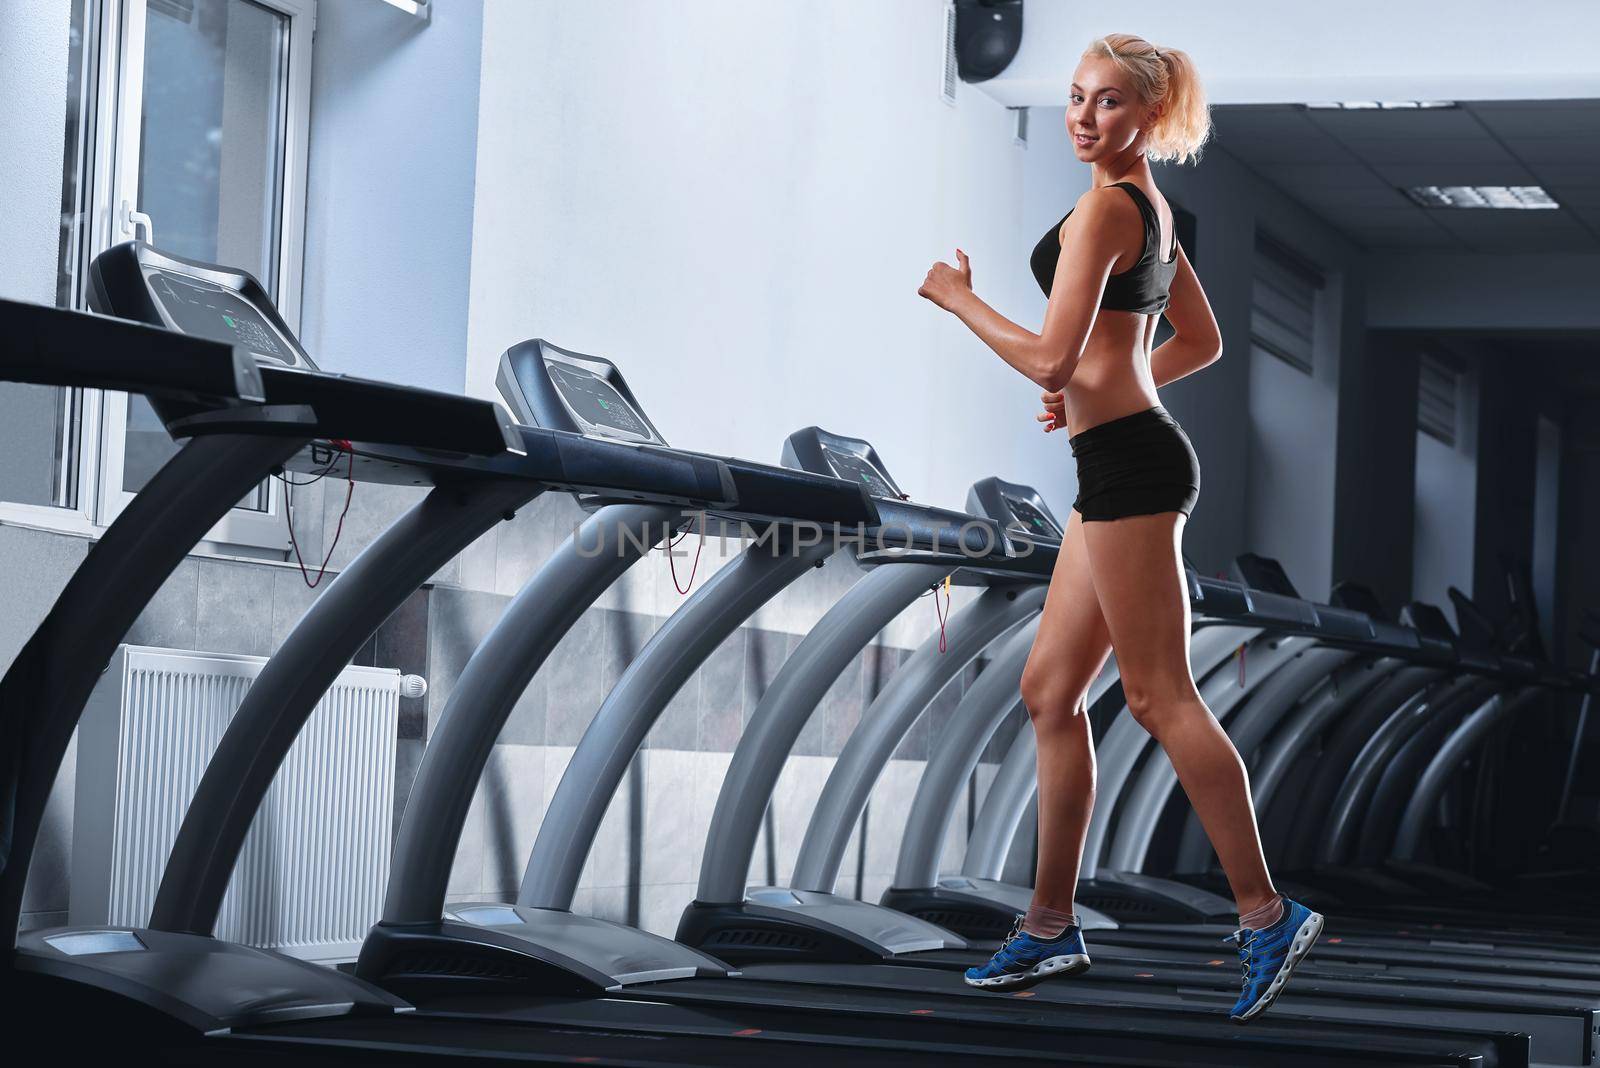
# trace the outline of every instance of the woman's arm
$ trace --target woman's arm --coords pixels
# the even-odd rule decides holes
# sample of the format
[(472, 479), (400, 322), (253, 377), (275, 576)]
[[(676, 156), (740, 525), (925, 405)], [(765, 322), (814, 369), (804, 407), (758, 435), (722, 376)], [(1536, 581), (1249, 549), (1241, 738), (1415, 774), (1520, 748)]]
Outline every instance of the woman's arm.
[(1178, 250), (1178, 263), (1170, 291), (1170, 303), (1165, 315), (1174, 332), (1174, 336), (1151, 351), (1150, 364), (1153, 380), (1158, 388), (1188, 375), (1216, 361), (1222, 353), (1222, 339), (1212, 311), (1195, 274), (1180, 243)]
[(1126, 220), (1119, 217), (1122, 200), (1130, 213), (1138, 211), (1128, 197), (1092, 189), (1080, 198), (1064, 226), (1063, 249), (1057, 264), (1042, 332), (1035, 334), (1004, 317), (972, 292), (970, 268), (966, 255), (958, 250), (959, 269), (937, 262), (918, 293), (959, 317), (996, 354), (1043, 389), (1063, 391), (1073, 375), (1094, 322), (1106, 280), (1118, 256), (1118, 242), (1113, 235)]

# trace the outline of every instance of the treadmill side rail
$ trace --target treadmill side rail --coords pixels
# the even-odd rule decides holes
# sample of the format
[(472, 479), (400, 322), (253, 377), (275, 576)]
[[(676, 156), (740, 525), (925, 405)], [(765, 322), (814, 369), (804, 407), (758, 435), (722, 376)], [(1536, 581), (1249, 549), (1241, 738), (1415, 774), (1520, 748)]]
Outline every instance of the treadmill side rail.
[(204, 401), (259, 402), (265, 400), (265, 387), (254, 357), (242, 348), (110, 317), (0, 298), (0, 380), (62, 387), (108, 389), (193, 402)]

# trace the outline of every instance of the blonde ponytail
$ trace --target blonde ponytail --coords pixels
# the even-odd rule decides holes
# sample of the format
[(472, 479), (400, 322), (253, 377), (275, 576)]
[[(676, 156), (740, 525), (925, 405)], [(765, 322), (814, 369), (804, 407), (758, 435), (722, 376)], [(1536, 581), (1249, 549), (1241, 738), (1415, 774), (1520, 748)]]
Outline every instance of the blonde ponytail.
[(1098, 38), (1083, 55), (1109, 57), (1129, 74), (1134, 88), (1146, 106), (1164, 104), (1162, 113), (1146, 137), (1146, 157), (1153, 162), (1174, 161), (1180, 165), (1192, 159), (1198, 162), (1201, 150), (1212, 132), (1209, 110), (1197, 69), (1188, 54), (1176, 49), (1161, 49), (1134, 35), (1117, 33)]

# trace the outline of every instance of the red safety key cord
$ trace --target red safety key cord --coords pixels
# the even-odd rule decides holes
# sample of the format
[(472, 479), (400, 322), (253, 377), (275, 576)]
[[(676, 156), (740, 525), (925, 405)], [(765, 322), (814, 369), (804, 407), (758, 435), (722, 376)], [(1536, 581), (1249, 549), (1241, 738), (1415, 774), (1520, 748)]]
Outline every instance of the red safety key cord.
[(705, 540), (704, 527), (704, 513), (699, 513), (694, 523), (699, 529), (699, 540), (687, 585), (681, 585), (678, 580), (675, 564), (675, 558), (671, 549), (676, 547), (692, 528), (688, 527), (670, 542), (667, 553), (670, 567), (675, 587), (680, 595), (685, 595), (691, 590)]
[[(342, 526), (351, 504), (354, 486), (353, 473), (354, 454), (351, 442), (343, 439), (333, 439), (328, 443), (335, 449), (346, 453), (348, 457), (347, 476), (347, 497), (339, 518), (334, 537), (318, 570), (314, 581), (309, 574), (296, 539), (293, 523), (290, 494), (285, 494), (285, 516), (292, 547), (299, 569), (308, 588), (317, 588), (325, 575), (328, 564), (342, 534)], [(337, 460), (336, 456), (324, 474), (331, 471)]]
[(937, 586), (934, 591), (934, 604), (940, 627), (939, 640), (939, 650), (941, 654), (946, 653), (947, 645), (946, 627), (949, 617), (950, 595), (951, 578), (948, 574), (942, 584), (944, 599), (942, 609), (940, 603), (939, 594), (940, 590)]

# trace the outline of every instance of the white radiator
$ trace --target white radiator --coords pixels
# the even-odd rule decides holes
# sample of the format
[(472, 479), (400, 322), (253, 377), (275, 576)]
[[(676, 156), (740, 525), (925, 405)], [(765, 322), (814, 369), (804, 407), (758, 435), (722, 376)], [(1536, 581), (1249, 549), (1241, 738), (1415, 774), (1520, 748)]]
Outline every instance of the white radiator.
[[(313, 960), (350, 959), (380, 914), (391, 852), (398, 700), (404, 678), (394, 669), (351, 667), (343, 671), (318, 706), (282, 766), (250, 831), (219, 916), (216, 936)], [(180, 823), (213, 751), (265, 658), (127, 646), (118, 650), (92, 696), (79, 730), (75, 789), (70, 924), (142, 926), (146, 921)]]

